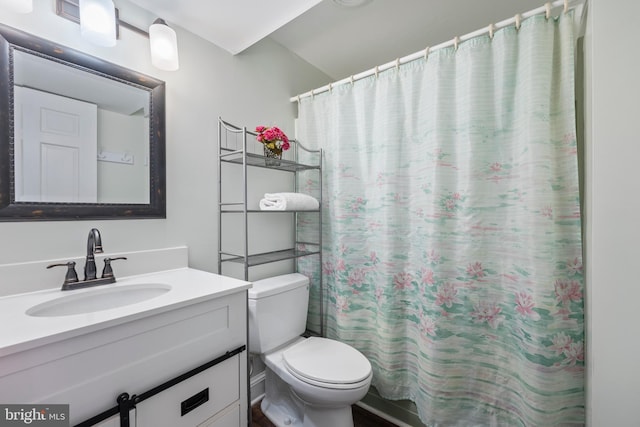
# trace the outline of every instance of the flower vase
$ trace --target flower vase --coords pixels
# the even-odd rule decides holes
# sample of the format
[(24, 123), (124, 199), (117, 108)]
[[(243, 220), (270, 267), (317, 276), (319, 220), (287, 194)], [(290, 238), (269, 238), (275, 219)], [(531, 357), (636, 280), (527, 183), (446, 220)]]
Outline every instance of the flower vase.
[(281, 162), (280, 161), (282, 157), (282, 149), (276, 149), (272, 150), (265, 145), (264, 147), (265, 165), (268, 166), (279, 166)]

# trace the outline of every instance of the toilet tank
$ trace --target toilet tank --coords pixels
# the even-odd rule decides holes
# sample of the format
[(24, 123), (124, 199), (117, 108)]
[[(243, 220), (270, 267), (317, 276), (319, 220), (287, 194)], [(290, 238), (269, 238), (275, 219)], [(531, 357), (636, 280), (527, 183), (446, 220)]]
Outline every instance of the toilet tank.
[(309, 291), (309, 279), (304, 275), (297, 273), (292, 273), (269, 278), (253, 282), (253, 287), (248, 290), (249, 322), (249, 351), (253, 353), (266, 353), (298, 337), (305, 331), (308, 307)]

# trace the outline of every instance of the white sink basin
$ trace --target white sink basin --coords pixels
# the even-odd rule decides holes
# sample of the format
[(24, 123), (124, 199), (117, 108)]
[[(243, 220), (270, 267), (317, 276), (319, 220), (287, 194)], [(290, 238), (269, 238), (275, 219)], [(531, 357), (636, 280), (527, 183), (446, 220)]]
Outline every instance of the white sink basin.
[(96, 288), (80, 293), (74, 292), (59, 298), (35, 305), (26, 310), (26, 315), (37, 317), (54, 317), (65, 316), (88, 313), (116, 308), (125, 306), (148, 300), (164, 294), (171, 290), (171, 286), (167, 284), (155, 283), (145, 283), (132, 285), (114, 287)]

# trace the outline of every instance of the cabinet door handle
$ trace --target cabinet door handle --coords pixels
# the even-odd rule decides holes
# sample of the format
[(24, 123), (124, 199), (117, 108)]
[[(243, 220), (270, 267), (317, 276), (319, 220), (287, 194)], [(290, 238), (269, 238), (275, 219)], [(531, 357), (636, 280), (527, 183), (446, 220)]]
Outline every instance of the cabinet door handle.
[(209, 387), (184, 400), (181, 404), (181, 417), (193, 410), (205, 403), (209, 400)]

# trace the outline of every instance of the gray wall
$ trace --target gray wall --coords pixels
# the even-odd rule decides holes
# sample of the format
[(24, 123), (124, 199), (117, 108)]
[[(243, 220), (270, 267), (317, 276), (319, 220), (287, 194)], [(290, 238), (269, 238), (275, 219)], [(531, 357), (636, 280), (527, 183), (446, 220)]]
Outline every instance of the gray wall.
[[(75, 257), (84, 255), (87, 233), (92, 226), (101, 230), (106, 253), (122, 252), (188, 245), (190, 266), (209, 271), (217, 270), (216, 144), (218, 115), (230, 122), (251, 127), (261, 124), (277, 125), (293, 136), (296, 106), (289, 102), (289, 97), (328, 83), (328, 77), (270, 39), (265, 39), (236, 57), (183, 29), (173, 26), (177, 30), (180, 55), (180, 71), (164, 72), (151, 67), (147, 38), (121, 28), (121, 38), (114, 48), (96, 47), (82, 40), (78, 25), (54, 15), (55, 2), (51, 0), (34, 0), (34, 13), (21, 15), (0, 9), (0, 22), (163, 80), (167, 86), (167, 220), (74, 221), (52, 222), (0, 222), (0, 264)], [(157, 16), (123, 0), (116, 0), (121, 18), (145, 30)], [(43, 288), (59, 286), (57, 282), (42, 284)]]

